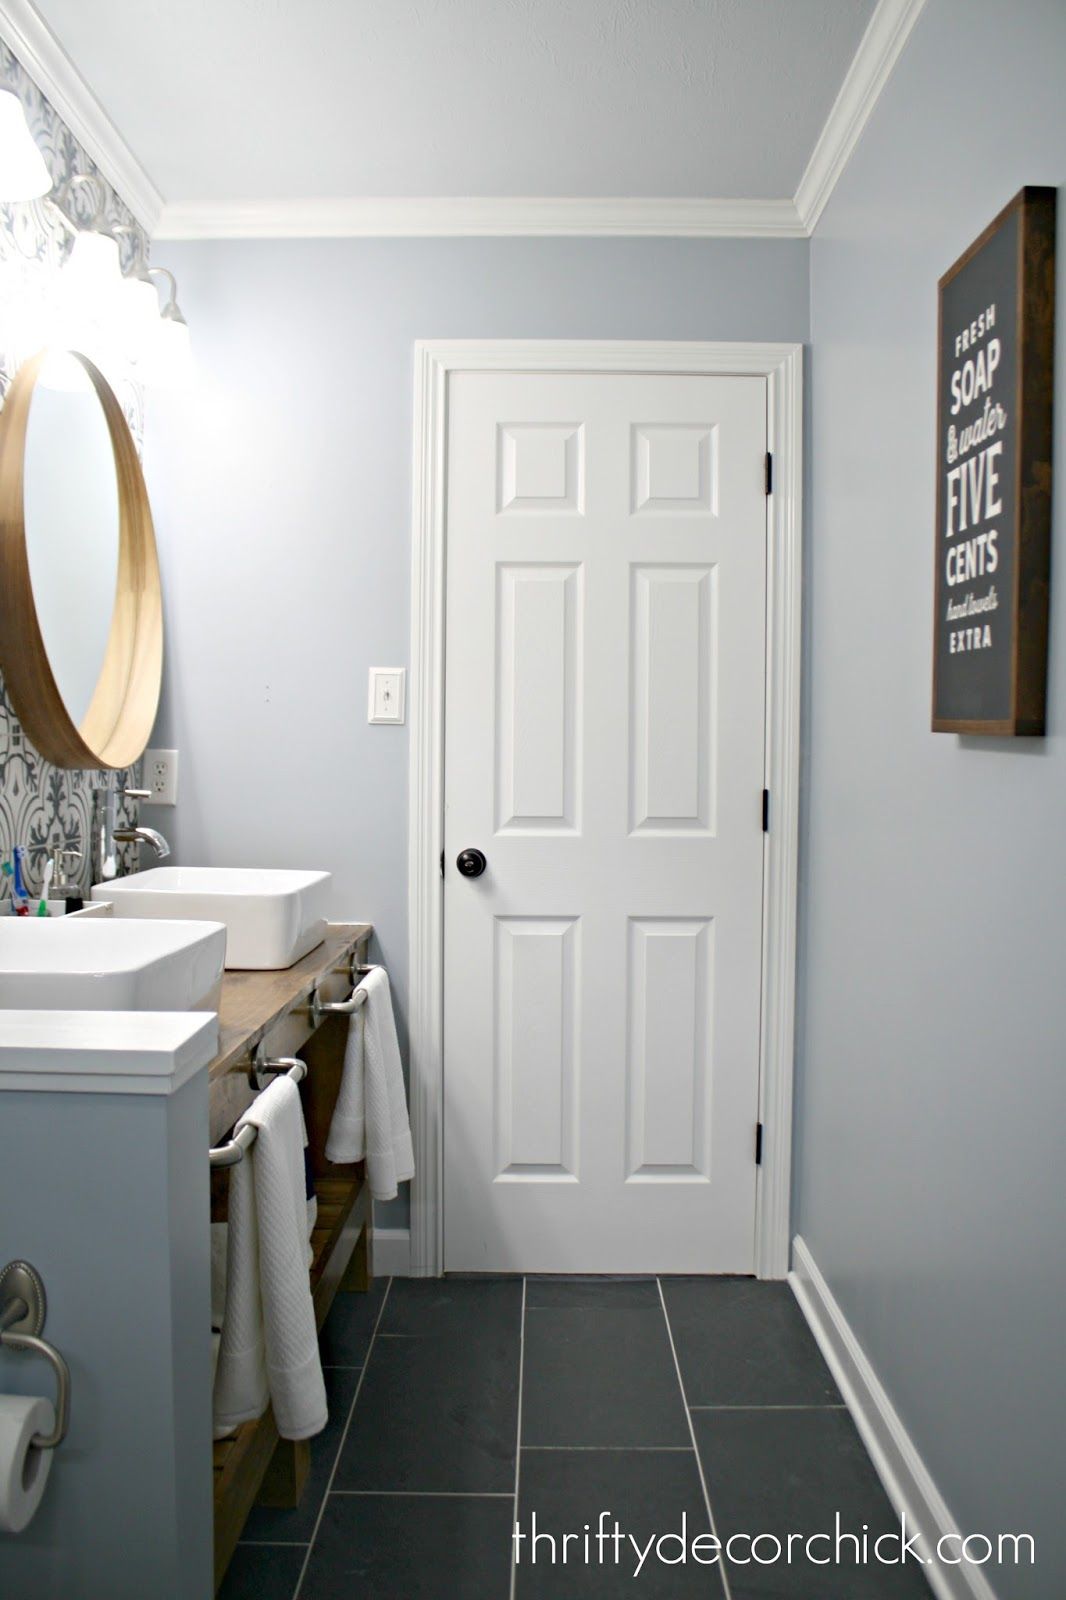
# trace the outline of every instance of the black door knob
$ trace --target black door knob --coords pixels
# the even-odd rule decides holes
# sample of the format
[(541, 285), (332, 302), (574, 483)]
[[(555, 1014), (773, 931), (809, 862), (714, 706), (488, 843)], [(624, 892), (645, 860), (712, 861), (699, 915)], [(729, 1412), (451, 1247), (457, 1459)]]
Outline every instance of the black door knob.
[(479, 848), (468, 848), (461, 851), (457, 857), (456, 864), (460, 874), (469, 878), (475, 878), (480, 876), (486, 871), (487, 863), (485, 855)]

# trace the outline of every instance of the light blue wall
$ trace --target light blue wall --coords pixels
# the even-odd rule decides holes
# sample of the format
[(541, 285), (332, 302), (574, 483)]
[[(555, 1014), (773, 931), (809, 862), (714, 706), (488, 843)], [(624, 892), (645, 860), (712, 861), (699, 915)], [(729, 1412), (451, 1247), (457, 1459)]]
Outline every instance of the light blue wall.
[(1066, 1116), (1066, 366), (1066, 247), (1060, 233), (1058, 395), (1049, 736), (1044, 740), (982, 740), (930, 733), (937, 279), (1023, 183), (1059, 185), (1066, 176), (1066, 9), (1061, 0), (929, 0), (812, 241), (812, 426), (806, 695), (808, 756), (803, 859), (797, 1159), (798, 1225), (963, 1529), (1030, 1531), (1038, 1538), (1038, 1571), (992, 1578), (1002, 1596), (1041, 1600), (1066, 1592), (1060, 1485), (1065, 1416), (1061, 1138)]
[[(148, 400), (146, 464), (160, 544), (167, 622), (166, 695), (155, 742), (181, 749), (180, 806), (145, 817), (165, 830), (182, 862), (326, 866), (334, 872), (333, 915), (372, 919), (396, 989), (402, 1025), (407, 969), (407, 730), (366, 723), (367, 668), (408, 662), (414, 340), (437, 337), (597, 337), (804, 341), (809, 311), (806, 241), (526, 240), (209, 242), (158, 248), (175, 271), (197, 354), (198, 382), (192, 393)], [(383, 1219), (402, 1226), (403, 1201)]]

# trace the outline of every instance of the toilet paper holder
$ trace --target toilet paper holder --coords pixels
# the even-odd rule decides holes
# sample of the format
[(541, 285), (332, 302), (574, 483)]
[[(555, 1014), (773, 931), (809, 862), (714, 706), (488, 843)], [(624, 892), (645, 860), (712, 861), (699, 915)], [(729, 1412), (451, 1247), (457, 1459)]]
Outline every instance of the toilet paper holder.
[(67, 1363), (55, 1347), (40, 1337), (45, 1323), (47, 1302), (43, 1281), (34, 1267), (26, 1261), (14, 1260), (0, 1270), (0, 1343), (3, 1347), (40, 1355), (51, 1365), (56, 1381), (55, 1425), (50, 1434), (35, 1436), (32, 1442), (38, 1449), (53, 1449), (61, 1443), (68, 1429), (70, 1406), (70, 1375)]

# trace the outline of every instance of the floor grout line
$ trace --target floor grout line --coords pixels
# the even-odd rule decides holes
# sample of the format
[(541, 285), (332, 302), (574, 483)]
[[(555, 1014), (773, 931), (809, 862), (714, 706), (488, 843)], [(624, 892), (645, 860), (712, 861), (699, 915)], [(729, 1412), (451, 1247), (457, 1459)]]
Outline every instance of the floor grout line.
[(334, 1460), (307, 1548), (307, 1553), (293, 1592), (293, 1600), (299, 1600), (307, 1570), (336, 1474), (343, 1449), (347, 1439), (355, 1409), (369, 1365), (378, 1329), (390, 1295), (393, 1279), (390, 1275), (372, 1333), (366, 1355)]
[[(702, 1460), (699, 1454), (690, 1408), (688, 1402), (661, 1281), (656, 1277), (656, 1282), (674, 1364), (698, 1471), (712, 1536), (718, 1541), (718, 1534)], [(720, 1557), (720, 1571), (725, 1600), (733, 1600), (724, 1557)]]
[(307, 1541), (271, 1540), (251, 1540), (239, 1539), (238, 1546), (257, 1548), (271, 1548), (275, 1547), (290, 1548), (307, 1548)]
[(778, 1412), (842, 1410), (848, 1409), (844, 1403), (825, 1402), (825, 1403), (793, 1404), (760, 1404), (756, 1403), (738, 1404), (689, 1404), (689, 1411), (769, 1411)]
[(561, 1452), (590, 1451), (628, 1453), (694, 1453), (694, 1446), (622, 1445), (526, 1445), (521, 1447), (527, 1453), (548, 1451)]
[(513, 1491), (447, 1491), (441, 1490), (425, 1491), (403, 1490), (333, 1490), (329, 1491), (333, 1498), (352, 1497), (440, 1498), (513, 1499)]
[(521, 1454), (521, 1438), (524, 1371), (524, 1346), (527, 1288), (527, 1279), (523, 1275), (519, 1354), (518, 1397), (516, 1432), (514, 1501), (512, 1528), (512, 1558), (509, 1594), (511, 1600), (515, 1600), (517, 1581), (517, 1542), (513, 1536), (518, 1527)]

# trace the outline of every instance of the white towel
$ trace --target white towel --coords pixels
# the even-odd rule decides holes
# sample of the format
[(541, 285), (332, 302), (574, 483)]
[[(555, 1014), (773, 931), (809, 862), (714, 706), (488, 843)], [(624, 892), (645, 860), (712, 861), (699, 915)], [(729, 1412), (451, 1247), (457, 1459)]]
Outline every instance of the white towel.
[(407, 1105), (388, 977), (384, 969), (376, 966), (362, 981), (368, 999), (360, 1011), (351, 1016), (342, 1079), (326, 1145), (326, 1158), (335, 1163), (348, 1163), (365, 1159), (368, 1185), (375, 1201), (395, 1198), (398, 1183), (413, 1177), (414, 1164)]
[[(228, 1264), (228, 1223), (211, 1223), (211, 1319), (212, 1341), (212, 1384), (215, 1377), (221, 1345), (221, 1331), (224, 1325), (227, 1299)], [(317, 1196), (307, 1200), (307, 1229), (309, 1239), (317, 1220)], [(232, 1427), (224, 1427), (222, 1434), (232, 1432)]]
[(228, 1231), (228, 1223), (211, 1223), (210, 1234), (211, 1268), (211, 1326), (214, 1331), (220, 1332), (224, 1322), (226, 1301)]
[[(215, 1368), (214, 1397), (214, 1438), (224, 1437), (242, 1423), (262, 1415), (268, 1403), (258, 1265), (258, 1233), (253, 1175), (249, 1153), (229, 1172), (228, 1225), (224, 1239), (226, 1250), (226, 1281), (222, 1332)], [(222, 1236), (216, 1236), (216, 1245), (222, 1242)]]
[(214, 1390), (215, 1436), (220, 1438), (242, 1422), (261, 1415), (270, 1399), (280, 1435), (291, 1440), (311, 1437), (325, 1426), (328, 1414), (308, 1272), (309, 1258), (303, 1149), (306, 1141), (298, 1091), (292, 1079), (280, 1076), (258, 1097), (236, 1126), (252, 1123), (258, 1128), (256, 1142), (230, 1174), (226, 1309)]

